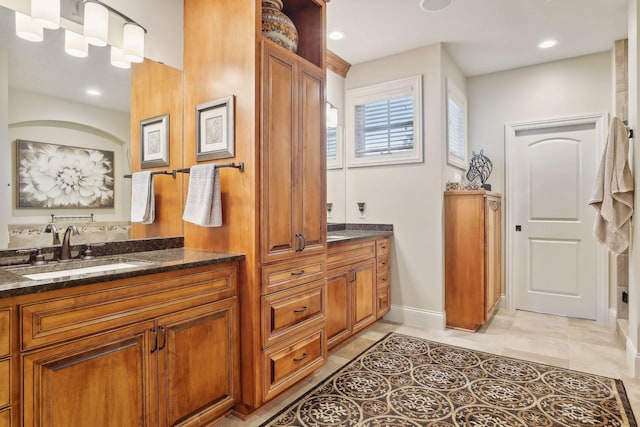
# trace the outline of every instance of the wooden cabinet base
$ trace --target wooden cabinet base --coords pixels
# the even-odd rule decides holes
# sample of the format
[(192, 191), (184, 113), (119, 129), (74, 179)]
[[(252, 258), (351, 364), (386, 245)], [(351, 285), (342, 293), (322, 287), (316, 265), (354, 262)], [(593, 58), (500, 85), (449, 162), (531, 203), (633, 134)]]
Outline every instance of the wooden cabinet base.
[(0, 410), (0, 427), (11, 427), (11, 412), (8, 408), (7, 410)]

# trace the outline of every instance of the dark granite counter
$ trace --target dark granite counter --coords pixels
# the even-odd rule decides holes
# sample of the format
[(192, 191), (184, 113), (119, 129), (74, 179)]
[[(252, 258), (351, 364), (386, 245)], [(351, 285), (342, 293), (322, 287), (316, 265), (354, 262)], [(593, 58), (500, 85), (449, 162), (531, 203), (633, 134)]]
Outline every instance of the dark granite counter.
[(16, 265), (0, 268), (0, 298), (12, 297), (112, 280), (121, 279), (156, 273), (165, 272), (232, 261), (239, 261), (245, 258), (244, 254), (234, 253), (220, 253), (180, 248), (166, 249), (143, 252), (127, 253), (103, 258), (98, 257), (91, 261), (75, 260), (69, 263), (55, 265), (49, 264), (41, 268), (46, 270), (59, 269), (71, 269), (82, 268), (108, 262), (119, 263), (130, 263), (134, 266), (115, 270), (68, 275), (61, 277), (37, 280), (33, 280), (16, 273), (20, 271), (24, 273), (40, 268), (26, 265)]
[(337, 243), (341, 243), (350, 241), (354, 241), (372, 238), (384, 237), (393, 235), (393, 226), (385, 224), (328, 224), (327, 242), (328, 246)]

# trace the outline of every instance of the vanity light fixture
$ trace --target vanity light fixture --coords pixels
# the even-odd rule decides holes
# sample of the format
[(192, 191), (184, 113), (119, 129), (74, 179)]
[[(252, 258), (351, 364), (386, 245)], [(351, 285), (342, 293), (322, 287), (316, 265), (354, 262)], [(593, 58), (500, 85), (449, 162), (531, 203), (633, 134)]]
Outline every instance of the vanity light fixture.
[(65, 30), (65, 52), (70, 55), (76, 57), (83, 58), (88, 56), (88, 44), (82, 35), (69, 30)]
[(108, 41), (109, 17), (109, 12), (107, 8), (100, 3), (91, 1), (84, 4), (84, 26), (83, 28), (85, 40), (90, 44), (99, 47), (106, 46)]
[(60, 0), (31, 0), (31, 17), (34, 22), (41, 25), (43, 27), (49, 29), (58, 29), (60, 26)]
[(129, 62), (140, 63), (144, 61), (144, 39), (145, 29), (133, 22), (128, 22), (124, 24), (123, 31), (123, 52), (124, 56)]
[(333, 128), (337, 127), (338, 123), (338, 110), (332, 104), (327, 102), (326, 105), (326, 127), (329, 128)]
[(43, 27), (32, 20), (30, 16), (21, 13), (16, 11), (15, 14), (16, 31), (16, 35), (22, 39), (34, 42), (41, 42), (43, 39)]
[(131, 63), (125, 56), (123, 50), (117, 47), (111, 45), (111, 51), (110, 60), (112, 65), (118, 68), (127, 69), (131, 67)]

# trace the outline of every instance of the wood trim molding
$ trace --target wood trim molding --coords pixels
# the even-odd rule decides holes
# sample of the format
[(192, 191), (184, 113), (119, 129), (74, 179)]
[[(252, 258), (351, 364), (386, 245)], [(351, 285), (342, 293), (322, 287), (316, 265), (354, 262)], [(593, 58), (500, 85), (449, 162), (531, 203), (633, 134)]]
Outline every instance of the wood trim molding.
[(345, 78), (351, 66), (352, 65), (331, 51), (327, 49), (326, 52), (326, 56), (327, 68), (332, 71), (344, 78)]

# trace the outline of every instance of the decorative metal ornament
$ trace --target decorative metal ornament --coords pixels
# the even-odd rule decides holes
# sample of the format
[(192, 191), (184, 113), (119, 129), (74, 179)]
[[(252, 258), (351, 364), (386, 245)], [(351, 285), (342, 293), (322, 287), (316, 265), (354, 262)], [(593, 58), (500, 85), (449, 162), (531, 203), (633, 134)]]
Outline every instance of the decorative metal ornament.
[[(472, 188), (482, 188), (491, 191), (491, 185), (486, 183), (492, 171), (493, 167), (491, 160), (483, 154), (483, 150), (478, 153), (473, 152), (472, 157), (470, 161), (469, 168), (466, 174), (466, 178), (471, 185)], [(473, 184), (480, 180), (480, 185), (477, 184)]]

